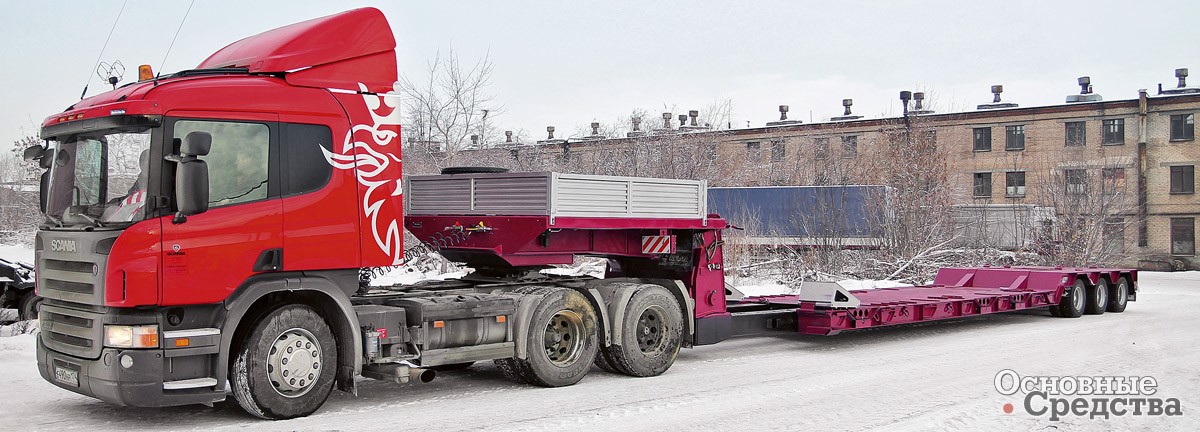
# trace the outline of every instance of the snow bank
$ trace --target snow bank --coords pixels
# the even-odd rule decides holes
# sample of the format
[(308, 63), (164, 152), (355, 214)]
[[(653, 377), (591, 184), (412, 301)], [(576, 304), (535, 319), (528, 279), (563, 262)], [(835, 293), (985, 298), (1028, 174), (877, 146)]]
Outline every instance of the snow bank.
[(372, 279), (371, 286), (381, 286), (408, 285), (423, 281), (432, 280), (441, 280), (462, 278), (470, 272), (469, 270), (464, 270), (449, 272), (443, 272), (437, 269), (424, 268), (417, 266), (403, 266), (390, 269), (385, 273)]
[(16, 261), (30, 264), (34, 263), (34, 250), (29, 247), (21, 245), (0, 245), (0, 259), (5, 259), (11, 261)]
[(32, 334), (36, 334), (39, 328), (39, 322), (36, 320), (28, 320), (15, 322), (5, 325), (0, 325), (0, 337), (8, 337)]

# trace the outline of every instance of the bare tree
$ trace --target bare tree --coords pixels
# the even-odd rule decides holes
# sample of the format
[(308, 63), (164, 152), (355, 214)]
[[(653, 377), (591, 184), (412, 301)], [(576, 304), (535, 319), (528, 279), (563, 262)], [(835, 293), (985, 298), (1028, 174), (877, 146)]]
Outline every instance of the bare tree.
[(41, 143), (36, 136), (30, 135), (16, 140), (11, 151), (0, 153), (0, 243), (31, 244), (33, 239), (33, 233), (41, 220), (38, 205), (38, 181), (40, 172), (36, 164), (24, 161), (22, 157), (23, 149)]
[(497, 142), (495, 120), (501, 109), (488, 91), (494, 66), (486, 56), (472, 65), (463, 65), (452, 49), (444, 55), (440, 53), (428, 62), (426, 74), (420, 82), (404, 76), (399, 80), (400, 90), (405, 96), (403, 103), (407, 150), (406, 159), (416, 159), (419, 167), (423, 161), (435, 167), (440, 168), (456, 164), (457, 157), (463, 150), (485, 148)]
[(1082, 155), (1074, 158), (1065, 157), (1048, 170), (1036, 174), (1037, 185), (1034, 189), (1036, 200), (1055, 209), (1055, 218), (1048, 228), (1051, 232), (1042, 237), (1037, 250), (1050, 262), (1067, 265), (1113, 264), (1125, 257), (1124, 248), (1127, 228), (1136, 225), (1138, 218), (1132, 181), (1126, 182), (1126, 170), (1133, 171), (1132, 161), (1127, 158), (1105, 158), (1084, 160)]

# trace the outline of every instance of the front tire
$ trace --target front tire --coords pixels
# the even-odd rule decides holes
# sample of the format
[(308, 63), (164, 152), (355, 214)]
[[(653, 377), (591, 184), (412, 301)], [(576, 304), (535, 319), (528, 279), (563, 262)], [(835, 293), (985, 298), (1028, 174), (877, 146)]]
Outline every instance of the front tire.
[(306, 416), (316, 411), (327, 399), (333, 387), (337, 365), (337, 345), (329, 326), (316, 311), (306, 306), (291, 305), (281, 307), (269, 313), (258, 322), (242, 343), (231, 366), (230, 375), (234, 398), (245, 411), (260, 418), (277, 420)]
[(602, 348), (602, 355), (606, 353), (613, 365), (620, 372), (630, 376), (645, 377), (660, 375), (672, 366), (682, 345), (683, 319), (681, 310), (677, 301), (666, 289), (656, 285), (643, 285), (632, 295), (624, 312), (624, 317), (621, 323), (621, 338), (611, 346)]
[(31, 289), (22, 295), (19, 302), (18, 317), (21, 320), (32, 320), (38, 318), (39, 308), (42, 298), (36, 295), (32, 289)]

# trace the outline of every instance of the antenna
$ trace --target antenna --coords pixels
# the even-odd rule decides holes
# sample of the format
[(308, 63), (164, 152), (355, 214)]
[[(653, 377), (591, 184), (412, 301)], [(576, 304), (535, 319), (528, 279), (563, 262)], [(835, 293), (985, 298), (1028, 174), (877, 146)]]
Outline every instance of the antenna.
[(86, 95), (90, 83), (92, 71), (100, 67), (100, 62), (109, 41), (123, 12), (124, 9), (127, 4), (128, 0), (125, 0), (114, 22), (98, 56), (94, 67), (89, 70), (88, 79), (85, 83), (85, 87), (82, 92), (80, 99), (82, 100)]
[[(161, 72), (177, 38), (179, 33), (187, 18), (194, 4), (195, 0), (192, 0), (189, 4), (189, 6), (183, 17), (171, 42), (168, 48), (160, 65), (159, 70), (161, 74)], [(159, 75), (155, 75), (155, 85), (157, 85), (157, 80)]]

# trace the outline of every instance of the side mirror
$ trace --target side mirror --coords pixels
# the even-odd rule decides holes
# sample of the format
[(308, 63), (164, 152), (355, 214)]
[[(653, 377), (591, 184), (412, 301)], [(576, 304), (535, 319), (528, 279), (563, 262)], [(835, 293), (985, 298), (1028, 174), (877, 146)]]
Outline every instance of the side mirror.
[(35, 145), (29, 147), (24, 150), (23, 155), (23, 159), (26, 161), (33, 161), (39, 159), (44, 155), (46, 150), (43, 146), (39, 145)]
[(211, 135), (206, 132), (190, 132), (184, 139), (180, 148), (180, 155), (177, 161), (175, 180), (175, 190), (178, 207), (178, 211), (172, 223), (182, 223), (186, 221), (186, 217), (207, 211), (209, 198), (209, 174), (206, 162), (197, 158), (208, 154), (211, 147)]

